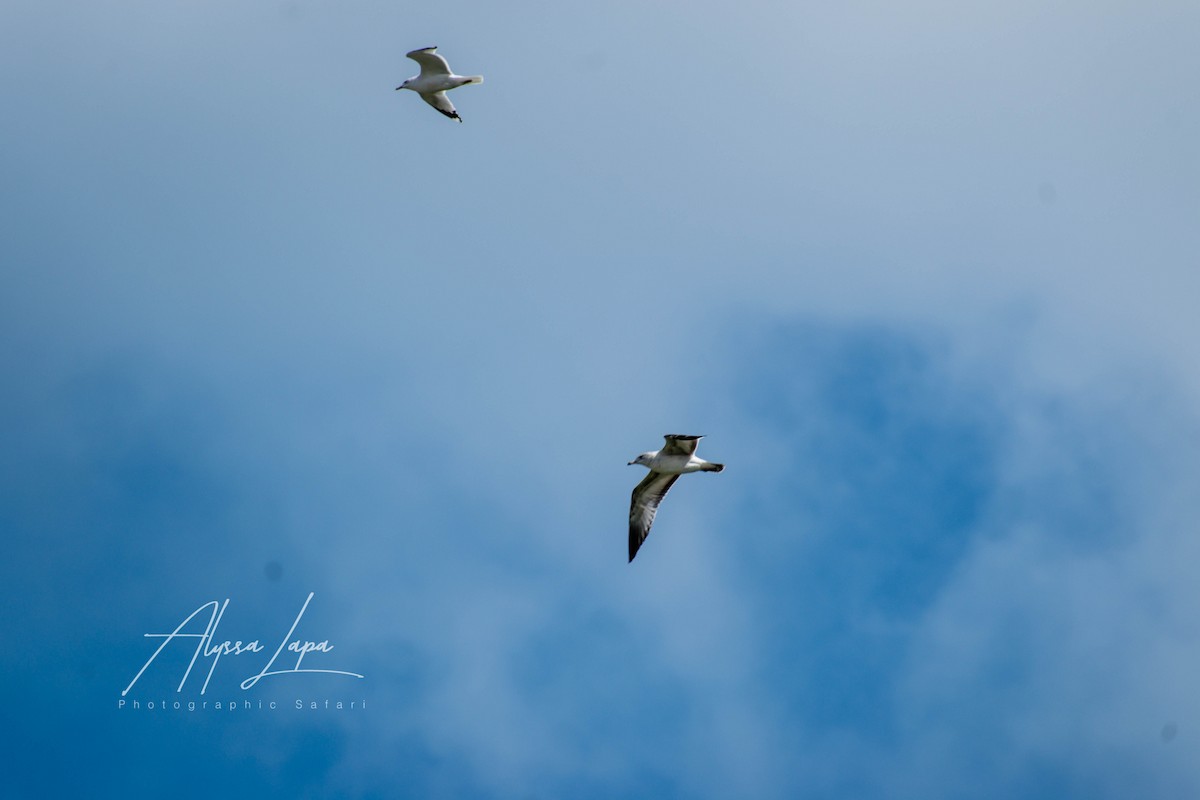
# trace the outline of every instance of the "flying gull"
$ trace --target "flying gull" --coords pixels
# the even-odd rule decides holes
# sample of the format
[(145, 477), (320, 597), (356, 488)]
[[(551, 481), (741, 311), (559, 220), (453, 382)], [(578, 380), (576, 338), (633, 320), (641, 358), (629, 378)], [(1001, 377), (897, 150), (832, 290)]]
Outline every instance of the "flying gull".
[(698, 458), (694, 454), (701, 436), (668, 434), (664, 436), (665, 444), (661, 450), (643, 453), (627, 464), (641, 464), (651, 471), (633, 490), (631, 501), (629, 521), (629, 561), (631, 562), (650, 531), (660, 502), (681, 474), (699, 471), (720, 472), (725, 468), (723, 464), (708, 462)]
[(421, 68), (420, 74), (403, 82), (396, 90), (409, 89), (417, 93), (430, 105), (444, 115), (462, 122), (461, 118), (446, 95), (446, 91), (465, 85), (483, 83), (483, 76), (458, 76), (451, 71), (445, 58), (436, 53), (436, 45), (411, 51), (405, 55), (418, 63)]

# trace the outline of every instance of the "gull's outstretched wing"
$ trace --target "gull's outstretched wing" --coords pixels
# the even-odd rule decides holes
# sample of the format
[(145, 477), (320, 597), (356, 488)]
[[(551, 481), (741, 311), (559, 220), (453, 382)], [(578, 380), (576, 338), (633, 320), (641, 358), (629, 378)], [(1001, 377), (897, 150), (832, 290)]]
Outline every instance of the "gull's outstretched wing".
[(629, 561), (631, 562), (647, 536), (653, 523), (659, 504), (673, 484), (679, 478), (678, 474), (661, 473), (652, 471), (635, 488), (632, 493), (629, 522)]
[(444, 92), (430, 93), (432, 94), (423, 93), (419, 95), (429, 104), (441, 113), (453, 119), (458, 120), (461, 124), (462, 120), (455, 108), (449, 100)]
[(699, 439), (703, 438), (703, 435), (683, 435), (669, 434), (664, 436), (665, 442), (665, 446), (659, 453), (663, 455), (676, 455), (689, 456), (693, 455), (697, 447)]
[(420, 77), (444, 75), (450, 75), (451, 71), (445, 58), (435, 52), (436, 46), (409, 51), (406, 56), (420, 64)]

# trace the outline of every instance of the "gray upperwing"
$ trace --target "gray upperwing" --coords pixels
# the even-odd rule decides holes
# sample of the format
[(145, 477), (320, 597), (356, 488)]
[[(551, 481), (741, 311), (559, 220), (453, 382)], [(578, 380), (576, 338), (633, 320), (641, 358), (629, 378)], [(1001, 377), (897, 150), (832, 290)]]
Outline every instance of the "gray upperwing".
[(668, 455), (680, 455), (689, 457), (695, 453), (699, 441), (704, 435), (685, 435), (669, 434), (664, 436), (665, 445), (659, 454)]
[(445, 58), (435, 52), (436, 46), (409, 51), (406, 56), (419, 64), (421, 68), (420, 77), (446, 75), (452, 74)]
[(658, 505), (679, 476), (678, 474), (651, 472), (632, 491), (629, 524), (629, 561), (631, 562), (642, 544), (647, 537), (656, 515)]

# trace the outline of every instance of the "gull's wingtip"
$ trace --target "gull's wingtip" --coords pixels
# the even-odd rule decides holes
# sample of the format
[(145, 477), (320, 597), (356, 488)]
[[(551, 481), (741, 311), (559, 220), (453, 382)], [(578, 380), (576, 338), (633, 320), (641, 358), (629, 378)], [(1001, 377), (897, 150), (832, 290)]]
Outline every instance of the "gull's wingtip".
[(640, 531), (631, 521), (629, 529), (628, 548), (628, 562), (631, 563), (634, 559), (646, 537), (648, 530), (645, 532)]

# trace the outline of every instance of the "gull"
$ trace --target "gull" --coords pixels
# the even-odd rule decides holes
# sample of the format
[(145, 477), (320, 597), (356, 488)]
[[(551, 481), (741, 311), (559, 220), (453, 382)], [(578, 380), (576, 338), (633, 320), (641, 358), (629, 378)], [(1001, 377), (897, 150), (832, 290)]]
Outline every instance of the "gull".
[(460, 76), (453, 73), (444, 57), (436, 53), (436, 45), (407, 52), (406, 56), (417, 62), (421, 68), (420, 74), (403, 82), (396, 90), (409, 89), (419, 94), (424, 100), (438, 111), (448, 117), (462, 122), (461, 118), (445, 94), (449, 90), (465, 85), (483, 83), (483, 76)]
[(632, 491), (629, 521), (629, 561), (631, 562), (650, 531), (659, 504), (671, 487), (681, 474), (699, 471), (721, 472), (725, 465), (705, 461), (693, 455), (702, 436), (669, 434), (664, 436), (665, 444), (661, 450), (642, 453), (627, 465), (639, 464), (647, 467), (651, 471)]

